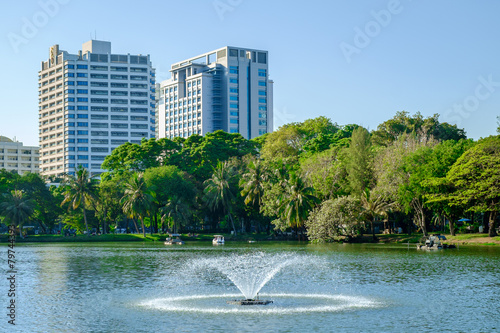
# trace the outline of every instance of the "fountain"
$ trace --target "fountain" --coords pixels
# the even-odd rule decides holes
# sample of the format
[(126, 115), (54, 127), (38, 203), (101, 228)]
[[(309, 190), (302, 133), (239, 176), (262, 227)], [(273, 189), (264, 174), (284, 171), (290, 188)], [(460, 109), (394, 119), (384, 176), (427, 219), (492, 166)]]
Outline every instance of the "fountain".
[(259, 291), (283, 268), (298, 262), (298, 257), (291, 253), (283, 253), (271, 255), (261, 252), (255, 253), (233, 254), (228, 257), (221, 257), (209, 260), (203, 259), (193, 263), (194, 267), (209, 268), (217, 270), (229, 278), (242, 293), (245, 298), (240, 300), (233, 300), (227, 301), (228, 304), (239, 305), (266, 305), (274, 302), (270, 300), (261, 300), (258, 296)]
[[(225, 249), (215, 255), (207, 254), (190, 259), (184, 263), (182, 269), (176, 275), (178, 294), (165, 297), (156, 297), (140, 303), (141, 306), (158, 310), (173, 312), (216, 314), (250, 314), (254, 313), (265, 314), (280, 314), (334, 312), (356, 309), (378, 307), (378, 303), (361, 296), (334, 295), (324, 292), (332, 288), (331, 282), (325, 285), (325, 281), (332, 281), (336, 274), (336, 269), (331, 263), (318, 256), (293, 252), (236, 251), (232, 249), (230, 253)], [(283, 279), (278, 283), (289, 290), (301, 290), (301, 293), (261, 293), (271, 280), (275, 280), (278, 275)], [(224, 279), (238, 289), (240, 293), (222, 293), (220, 288), (228, 288)], [(185, 294), (185, 290), (191, 290), (190, 294)], [(260, 307), (247, 305), (269, 305)], [(271, 288), (277, 288), (274, 282)], [(314, 292), (305, 292), (312, 289)]]

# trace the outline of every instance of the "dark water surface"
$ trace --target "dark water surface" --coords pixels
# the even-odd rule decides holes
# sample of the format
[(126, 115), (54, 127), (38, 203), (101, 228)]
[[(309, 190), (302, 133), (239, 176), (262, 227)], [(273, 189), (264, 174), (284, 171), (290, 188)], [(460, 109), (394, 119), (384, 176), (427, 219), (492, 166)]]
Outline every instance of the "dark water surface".
[[(500, 330), (500, 247), (464, 247), (434, 252), (417, 251), (414, 246), (400, 245), (313, 245), (302, 243), (231, 243), (217, 247), (210, 244), (188, 243), (182, 246), (140, 243), (62, 244), (32, 244), (16, 246), (16, 327), (7, 323), (8, 290), (6, 248), (0, 288), (2, 315), (0, 321), (0, 332), (320, 332), (492, 332)], [(238, 306), (226, 304), (227, 300), (244, 298), (227, 274), (210, 265), (216, 262), (224, 266), (227, 258), (227, 265), (246, 266), (238, 273), (251, 282), (254, 274), (260, 270), (272, 277), (260, 290), (259, 298), (274, 300), (272, 304), (264, 306)], [(283, 267), (277, 267), (276, 258), (283, 258)], [(275, 270), (265, 265), (270, 259)]]

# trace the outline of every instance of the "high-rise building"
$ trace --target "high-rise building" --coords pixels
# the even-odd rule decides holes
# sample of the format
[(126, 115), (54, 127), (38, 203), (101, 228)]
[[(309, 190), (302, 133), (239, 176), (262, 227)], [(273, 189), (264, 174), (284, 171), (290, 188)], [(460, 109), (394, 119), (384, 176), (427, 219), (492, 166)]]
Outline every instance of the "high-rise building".
[(12, 140), (4, 136), (0, 136), (0, 169), (4, 169), (8, 171), (16, 171), (21, 175), (28, 172), (33, 173), (39, 173), (39, 148), (32, 146), (24, 146), (22, 142)]
[(231, 133), (240, 133), (243, 137), (250, 139), (272, 131), (273, 125), (273, 81), (269, 79), (268, 60), (268, 51), (226, 46), (222, 48), (173, 64), (170, 71), (172, 75), (170, 79), (164, 81), (157, 85), (157, 96), (158, 102), (156, 116), (157, 136), (160, 138), (187, 137), (193, 134), (205, 135), (206, 133), (221, 130)]
[(111, 42), (91, 40), (82, 45), (82, 49), (75, 55), (59, 49), (59, 45), (55, 45), (50, 48), (50, 58), (42, 62), (39, 74), (39, 122), (40, 170), (42, 175), (58, 177), (67, 174), (73, 174), (78, 165), (82, 165), (94, 175), (102, 173), (101, 165), (105, 158), (116, 147), (126, 142), (139, 143), (142, 138), (155, 138), (155, 73), (148, 55), (111, 54)]

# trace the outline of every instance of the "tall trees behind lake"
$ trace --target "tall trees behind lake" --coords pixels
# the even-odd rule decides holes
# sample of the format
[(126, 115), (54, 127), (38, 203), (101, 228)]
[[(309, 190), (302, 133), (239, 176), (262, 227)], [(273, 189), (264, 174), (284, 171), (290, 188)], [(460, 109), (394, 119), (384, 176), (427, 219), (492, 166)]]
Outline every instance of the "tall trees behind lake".
[[(371, 131), (355, 124), (340, 125), (324, 117), (284, 125), (276, 131), (251, 140), (244, 139), (241, 135), (217, 131), (203, 136), (195, 135), (185, 138), (143, 140), (140, 144), (127, 143), (115, 149), (105, 160), (99, 185), (91, 191), (77, 186), (92, 183), (88, 174), (85, 180), (80, 169), (76, 177), (70, 175), (61, 186), (46, 187), (41, 176), (30, 174), (21, 176), (0, 169), (0, 191), (5, 194), (0, 200), (8, 203), (8, 193), (14, 190), (21, 191), (26, 199), (32, 199), (33, 213), (26, 216), (23, 223), (37, 226), (43, 233), (52, 230), (60, 223), (67, 228), (83, 232), (87, 227), (107, 232), (117, 227), (135, 229), (139, 221), (143, 233), (167, 231), (196, 232), (200, 230), (246, 232), (291, 232), (316, 241), (333, 241), (345, 237), (352, 239), (364, 233), (387, 232), (413, 232), (448, 231), (453, 234), (467, 225), (456, 224), (460, 218), (468, 218), (469, 229), (480, 226), (494, 237), (500, 208), (500, 136), (493, 136), (475, 141), (466, 138), (466, 133), (454, 125), (439, 122), (438, 115), (425, 118), (419, 113), (400, 112)], [(1, 211), (0, 216), (7, 217), (8, 213)], [(15, 223), (7, 218), (3, 223)]]

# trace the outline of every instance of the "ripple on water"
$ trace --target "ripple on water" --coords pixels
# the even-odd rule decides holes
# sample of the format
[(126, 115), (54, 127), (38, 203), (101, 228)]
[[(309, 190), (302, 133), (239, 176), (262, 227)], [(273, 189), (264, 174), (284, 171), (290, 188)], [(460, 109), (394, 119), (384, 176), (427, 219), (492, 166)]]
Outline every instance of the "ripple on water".
[(155, 310), (171, 312), (209, 313), (214, 314), (246, 314), (250, 313), (269, 314), (289, 314), (302, 313), (337, 312), (369, 308), (376, 308), (384, 306), (381, 302), (375, 301), (365, 297), (357, 296), (314, 294), (263, 294), (260, 298), (264, 300), (273, 300), (272, 304), (266, 305), (242, 306), (227, 304), (227, 300), (241, 299), (241, 294), (226, 294), (222, 295), (195, 295), (153, 299), (140, 302), (139, 306)]

